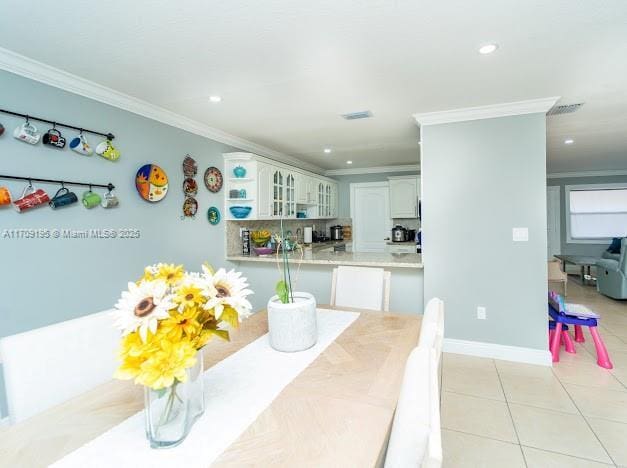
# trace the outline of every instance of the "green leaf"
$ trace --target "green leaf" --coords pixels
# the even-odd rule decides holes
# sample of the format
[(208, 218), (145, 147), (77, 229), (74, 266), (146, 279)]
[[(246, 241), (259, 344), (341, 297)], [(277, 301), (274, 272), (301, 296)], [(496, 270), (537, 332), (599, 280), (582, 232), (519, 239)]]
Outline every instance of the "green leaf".
[(226, 322), (235, 329), (239, 326), (238, 316), (237, 311), (230, 307), (225, 306), (222, 314), (219, 320)]
[(230, 341), (229, 333), (227, 330), (213, 329), (208, 331), (213, 334), (226, 341)]
[(283, 280), (279, 280), (276, 285), (275, 290), (279, 298), (282, 303), (288, 303), (288, 298), (289, 296), (287, 283)]

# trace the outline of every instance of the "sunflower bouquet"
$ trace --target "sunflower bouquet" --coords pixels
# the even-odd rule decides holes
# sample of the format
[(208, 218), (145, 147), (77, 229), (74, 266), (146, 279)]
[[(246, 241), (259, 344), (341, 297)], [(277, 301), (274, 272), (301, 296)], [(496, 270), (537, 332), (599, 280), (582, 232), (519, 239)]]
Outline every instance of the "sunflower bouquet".
[(197, 379), (203, 368), (198, 352), (214, 337), (229, 340), (228, 327), (237, 327), (242, 319), (250, 316), (252, 307), (246, 297), (252, 293), (241, 273), (220, 269), (216, 271), (204, 264), (201, 273), (185, 271), (182, 265), (160, 264), (145, 267), (144, 275), (136, 282), (130, 282), (115, 306), (115, 326), (121, 330), (122, 338), (119, 353), (120, 365), (115, 374), (116, 378), (129, 380), (134, 379), (135, 383), (145, 386), (147, 394), (147, 412), (149, 391), (155, 392), (159, 398), (169, 394), (158, 425), (165, 425), (170, 419), (183, 392), (177, 392), (177, 387), (186, 382), (192, 374)]
[(246, 279), (241, 277), (241, 273), (219, 269), (216, 273), (207, 265), (202, 265), (202, 273), (185, 272), (182, 265), (158, 264), (145, 268), (143, 277), (135, 283), (129, 282), (127, 291), (123, 292), (114, 312), (115, 324), (123, 333), (119, 356), (122, 362), (115, 375), (119, 379), (135, 379), (136, 383), (158, 390), (169, 387), (177, 381), (184, 381), (184, 370), (194, 365), (196, 352), (202, 349), (213, 336), (228, 340), (230, 336), (226, 326), (237, 327), (240, 321), (250, 315), (252, 306), (246, 297), (251, 294)]

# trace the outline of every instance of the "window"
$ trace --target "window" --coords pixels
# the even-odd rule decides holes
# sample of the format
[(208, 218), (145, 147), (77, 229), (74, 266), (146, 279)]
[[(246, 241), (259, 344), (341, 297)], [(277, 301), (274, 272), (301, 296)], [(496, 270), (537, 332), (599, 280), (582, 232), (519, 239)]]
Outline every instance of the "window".
[(567, 214), (567, 232), (568, 242), (575, 243), (590, 243), (605, 244), (609, 238), (627, 236), (627, 184), (607, 184), (605, 185), (580, 185), (566, 186), (565, 190)]

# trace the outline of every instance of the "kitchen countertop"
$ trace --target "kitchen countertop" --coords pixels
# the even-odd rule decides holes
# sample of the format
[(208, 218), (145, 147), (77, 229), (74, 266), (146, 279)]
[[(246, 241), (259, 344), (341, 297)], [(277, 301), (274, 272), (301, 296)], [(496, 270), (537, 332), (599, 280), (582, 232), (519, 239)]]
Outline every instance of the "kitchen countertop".
[(414, 241), (404, 241), (402, 242), (386, 241), (387, 246), (388, 245), (409, 245), (416, 244), (416, 243), (415, 239)]
[[(423, 267), (421, 254), (414, 253), (402, 254), (395, 254), (383, 252), (334, 252), (329, 249), (305, 249), (302, 264), (331, 265), (368, 266), (374, 267), (407, 268), (422, 269)], [(253, 254), (250, 256), (227, 256), (226, 260), (237, 262), (257, 262), (276, 263), (276, 256), (257, 256)], [(300, 259), (300, 255), (289, 254), (289, 257), (292, 262), (296, 262)]]

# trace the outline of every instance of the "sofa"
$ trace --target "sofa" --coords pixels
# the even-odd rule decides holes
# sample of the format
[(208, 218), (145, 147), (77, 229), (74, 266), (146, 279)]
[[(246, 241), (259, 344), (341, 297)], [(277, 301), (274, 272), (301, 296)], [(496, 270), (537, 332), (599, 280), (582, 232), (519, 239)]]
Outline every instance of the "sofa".
[(621, 241), (620, 253), (612, 253), (608, 251), (604, 252), (601, 259), (596, 262), (597, 272), (597, 290), (601, 293), (609, 297), (616, 299), (627, 299), (627, 238), (623, 238)]

